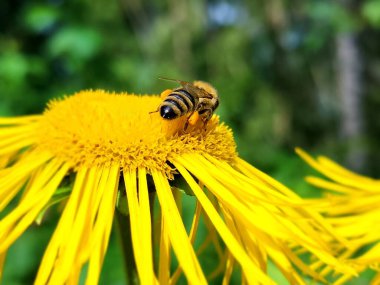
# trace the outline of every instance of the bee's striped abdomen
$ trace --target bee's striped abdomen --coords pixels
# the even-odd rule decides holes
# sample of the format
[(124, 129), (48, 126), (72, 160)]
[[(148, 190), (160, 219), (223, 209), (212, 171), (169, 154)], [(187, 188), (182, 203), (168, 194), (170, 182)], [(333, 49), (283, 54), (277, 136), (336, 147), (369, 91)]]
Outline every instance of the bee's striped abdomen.
[(169, 119), (174, 119), (182, 116), (195, 110), (196, 102), (195, 98), (190, 93), (185, 90), (181, 89), (175, 89), (172, 93), (167, 96), (163, 102), (160, 107), (160, 114), (162, 118)]

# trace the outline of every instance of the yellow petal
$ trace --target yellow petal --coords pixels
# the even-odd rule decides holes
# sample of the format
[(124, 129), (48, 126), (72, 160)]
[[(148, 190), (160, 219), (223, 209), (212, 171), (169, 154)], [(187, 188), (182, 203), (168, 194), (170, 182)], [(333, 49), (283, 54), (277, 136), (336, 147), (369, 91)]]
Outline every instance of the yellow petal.
[(139, 177), (138, 188), (136, 181), (136, 171), (124, 171), (124, 177), (127, 195), (128, 205), (131, 224), (131, 235), (133, 246), (134, 256), (141, 284), (155, 284), (155, 279), (153, 267), (153, 259), (151, 245), (152, 245), (151, 238), (151, 223), (148, 190), (145, 171), (140, 169), (138, 179)]
[(0, 125), (17, 125), (28, 124), (32, 122), (37, 121), (43, 116), (40, 115), (32, 115), (28, 116), (10, 117), (0, 117)]
[(252, 261), (248, 256), (228, 229), (224, 222), (201, 189), (191, 176), (181, 164), (177, 163), (175, 165), (188, 184), (191, 188), (205, 212), (206, 212), (213, 224), (218, 231), (221, 237), (224, 241), (230, 251), (239, 262), (245, 272), (246, 277), (248, 281), (253, 283), (255, 280), (264, 284), (274, 284), (274, 282), (270, 280), (268, 276), (263, 273)]
[[(312, 157), (302, 150), (296, 147), (296, 151), (298, 155), (312, 167), (327, 177), (343, 185), (354, 187), (358, 186), (357, 185), (357, 177), (351, 175), (347, 175), (347, 172), (342, 172), (342, 170), (334, 171), (334, 169), (329, 168), (332, 164), (322, 164), (312, 158)], [(360, 189), (368, 191), (377, 191), (380, 184), (377, 183), (375, 184), (368, 180), (361, 179), (360, 184)]]
[(78, 171), (75, 182), (74, 187), (71, 194), (66, 206), (62, 214), (57, 227), (51, 239), (43, 257), (35, 282), (35, 284), (44, 284), (48, 283), (50, 276), (55, 268), (55, 267), (59, 267), (59, 263), (55, 261), (58, 257), (62, 258), (61, 252), (65, 249), (60, 249), (65, 242), (71, 242), (68, 238), (69, 233), (72, 233), (74, 220), (76, 216), (77, 210), (84, 201), (82, 195), (82, 189), (86, 181), (88, 169), (82, 168)]
[(64, 176), (67, 172), (69, 168), (67, 164), (63, 166), (61, 162), (54, 161), (50, 163), (56, 165), (48, 175), (48, 176), (40, 179), (46, 179), (44, 184), (39, 187), (34, 196), (29, 199), (23, 199), (17, 207), (0, 222), (0, 252), (5, 251), (27, 228), (36, 218), (42, 209), (47, 203), (59, 185)]
[(143, 255), (145, 262), (145, 270), (144, 274), (150, 283), (155, 283), (157, 282), (156, 278), (154, 274), (153, 260), (152, 237), (150, 204), (149, 199), (149, 192), (147, 184), (146, 171), (143, 167), (138, 170), (138, 181), (139, 189), (138, 194), (139, 208), (141, 220), (142, 238), (142, 244), (144, 252)]
[(103, 195), (100, 200), (100, 204), (96, 216), (96, 221), (91, 223), (93, 227), (90, 232), (89, 241), (92, 246), (88, 259), (89, 259), (89, 266), (87, 275), (86, 284), (96, 284), (99, 282), (99, 278), (103, 262), (108, 244), (111, 231), (111, 227), (115, 208), (117, 191), (119, 176), (119, 165), (112, 165), (108, 177), (107, 176), (105, 185), (101, 189), (102, 182), (100, 181), (97, 191), (104, 194)]
[(165, 223), (168, 228), (169, 237), (175, 253), (181, 265), (188, 280), (192, 284), (205, 284), (207, 283), (193, 249), (188, 237), (184, 226), (177, 208), (167, 180), (163, 174), (153, 170), (152, 174), (156, 188), (157, 193), (160, 203)]
[(4, 193), (11, 191), (17, 191), (20, 189), (14, 189), (15, 185), (17, 185), (24, 180), (30, 176), (33, 171), (41, 165), (47, 162), (51, 158), (50, 154), (44, 152), (42, 153), (32, 152), (27, 155), (21, 160), (12, 166), (6, 169), (0, 171), (0, 197)]
[(167, 229), (166, 222), (163, 216), (161, 216), (161, 227), (160, 244), (160, 248), (159, 265), (158, 274), (159, 284), (169, 284), (170, 280), (170, 259), (171, 261), (170, 252), (170, 241), (169, 234)]
[[(195, 239), (197, 230), (198, 228), (201, 212), (202, 209), (199, 203), (197, 201), (196, 208), (193, 218), (192, 225), (190, 231), (189, 238), (191, 243), (194, 244)], [(173, 275), (170, 281), (171, 284), (176, 284), (182, 272), (182, 268), (180, 264), (179, 264), (177, 269)]]
[(230, 280), (232, 275), (234, 265), (234, 261), (233, 257), (231, 253), (229, 253), (227, 259), (226, 268), (223, 279), (222, 284), (222, 285), (226, 285), (230, 284)]

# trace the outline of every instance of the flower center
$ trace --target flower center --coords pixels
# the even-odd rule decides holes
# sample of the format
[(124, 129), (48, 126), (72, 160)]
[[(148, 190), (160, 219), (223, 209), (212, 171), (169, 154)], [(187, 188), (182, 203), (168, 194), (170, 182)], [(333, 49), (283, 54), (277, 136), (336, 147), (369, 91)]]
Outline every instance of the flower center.
[(171, 177), (171, 169), (167, 163), (171, 158), (186, 153), (208, 153), (222, 160), (231, 161), (236, 157), (235, 145), (231, 130), (224, 125), (220, 124), (216, 115), (204, 126), (201, 120), (184, 131), (184, 126), (187, 120), (186, 116), (173, 120), (164, 120), (156, 111), (162, 100), (159, 96), (141, 96), (125, 94), (111, 94), (101, 90), (95, 91), (83, 91), (62, 100), (51, 101), (41, 121), (39, 133), (40, 147), (48, 150), (57, 156), (73, 163), (76, 168), (82, 165), (90, 166), (103, 164), (107, 165), (117, 162), (123, 167), (133, 169), (140, 167), (163, 170)]

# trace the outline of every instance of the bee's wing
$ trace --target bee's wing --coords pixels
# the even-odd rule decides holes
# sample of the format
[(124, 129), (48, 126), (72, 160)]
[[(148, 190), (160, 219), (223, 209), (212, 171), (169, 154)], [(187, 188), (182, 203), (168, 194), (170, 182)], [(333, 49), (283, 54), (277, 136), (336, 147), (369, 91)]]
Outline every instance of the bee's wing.
[(211, 99), (214, 97), (202, 88), (193, 85), (193, 83), (176, 79), (169, 78), (163, 77), (159, 77), (159, 79), (164, 80), (177, 82), (187, 91), (191, 94), (198, 96), (200, 98), (207, 98)]
[(196, 93), (199, 98), (205, 98), (212, 99), (213, 97), (212, 95), (202, 88), (197, 86), (195, 86), (191, 84), (191, 87), (190, 87), (193, 92)]
[(204, 89), (194, 85), (193, 84), (188, 82), (184, 82), (184, 84), (182, 84), (183, 88), (191, 94), (198, 97), (199, 98), (207, 98), (211, 99), (213, 98), (211, 94), (210, 94), (205, 90)]

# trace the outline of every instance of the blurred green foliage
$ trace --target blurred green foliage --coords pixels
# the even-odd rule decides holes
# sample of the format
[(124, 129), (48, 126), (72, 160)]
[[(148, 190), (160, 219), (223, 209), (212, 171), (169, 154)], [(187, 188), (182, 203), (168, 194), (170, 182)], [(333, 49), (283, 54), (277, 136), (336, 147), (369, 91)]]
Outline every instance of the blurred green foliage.
[(368, 21), (370, 25), (372, 25), (377, 28), (380, 27), (380, 2), (373, 0), (369, 1), (367, 1), (363, 4), (362, 9), (362, 14), (364, 18)]
[[(340, 2), (324, 0), (286, 1), (277, 0), (257, 1), (198, 0), (194, 1), (172, 0), (67, 1), (63, 0), (1, 0), (0, 5), (0, 116), (40, 113), (49, 99), (73, 93), (82, 89), (96, 88), (137, 93), (160, 93), (163, 89), (172, 88), (171, 83), (159, 81), (158, 77), (163, 76), (187, 80), (201, 79), (212, 83), (220, 92), (221, 104), (217, 112), (234, 131), (240, 155), (244, 158), (292, 187), (304, 195), (318, 195), (300, 179), (310, 171), (293, 153), (293, 147), (298, 146), (327, 155), (342, 162), (347, 150), (347, 142), (339, 138), (340, 118), (339, 99), (336, 92), (335, 39), (339, 33), (356, 32), (361, 53), (365, 131), (362, 141), (369, 158), (364, 172), (373, 176), (380, 176), (380, 150), (378, 146), (380, 134), (380, 121), (377, 114), (380, 109), (380, 41), (380, 4), (377, 0), (351, 1), (355, 8), (349, 9)], [(35, 255), (30, 250), (42, 250), (40, 239), (46, 242), (54, 224), (54, 216), (46, 233), (43, 228), (34, 229), (15, 245), (10, 258), (23, 263), (6, 269), (5, 284), (29, 284), (43, 251)], [(112, 241), (105, 268), (104, 284), (124, 284), (116, 276), (122, 278), (122, 274), (115, 267), (107, 265), (110, 259), (121, 260)], [(28, 276), (21, 276), (18, 271), (27, 272)]]

